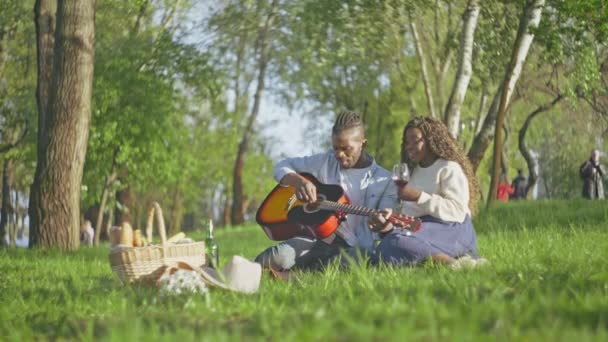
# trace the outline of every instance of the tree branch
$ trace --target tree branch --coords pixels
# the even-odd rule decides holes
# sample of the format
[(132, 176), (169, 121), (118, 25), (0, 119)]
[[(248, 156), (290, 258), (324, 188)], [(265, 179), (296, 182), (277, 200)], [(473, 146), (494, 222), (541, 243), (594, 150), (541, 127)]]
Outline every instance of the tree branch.
[(437, 116), (435, 111), (432, 92), (431, 91), (429, 79), (425, 61), (424, 53), (416, 27), (416, 25), (410, 13), (410, 27), (420, 66), (424, 85), (424, 87), (430, 114), (433, 118)]
[(529, 114), (519, 132), (518, 139), (518, 145), (520, 152), (525, 160), (528, 168), (528, 173), (529, 177), (526, 189), (526, 194), (528, 194), (530, 189), (536, 184), (539, 176), (537, 170), (537, 160), (532, 155), (530, 150), (526, 144), (525, 137), (528, 129), (532, 121), (537, 115), (554, 107), (558, 103), (565, 97), (560, 93), (550, 102), (542, 105)]

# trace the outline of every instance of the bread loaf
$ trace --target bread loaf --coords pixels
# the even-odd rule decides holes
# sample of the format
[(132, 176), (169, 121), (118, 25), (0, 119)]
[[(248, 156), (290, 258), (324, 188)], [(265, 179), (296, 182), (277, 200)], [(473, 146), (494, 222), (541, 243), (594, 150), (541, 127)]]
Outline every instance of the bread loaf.
[(122, 228), (122, 232), (120, 241), (120, 245), (133, 247), (133, 230), (129, 222), (123, 222), (121, 226)]

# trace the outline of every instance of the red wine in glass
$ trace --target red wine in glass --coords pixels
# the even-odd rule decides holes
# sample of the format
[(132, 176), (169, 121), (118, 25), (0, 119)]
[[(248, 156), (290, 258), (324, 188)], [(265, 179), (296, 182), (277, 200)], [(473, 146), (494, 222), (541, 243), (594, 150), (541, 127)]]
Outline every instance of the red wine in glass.
[(400, 187), (405, 186), (409, 182), (410, 176), (409, 169), (406, 163), (401, 163), (399, 164), (395, 164), (393, 167), (393, 173), (392, 178), (396, 185)]
[(403, 187), (407, 185), (408, 183), (408, 181), (401, 180), (399, 179), (393, 178), (394, 183), (399, 187)]

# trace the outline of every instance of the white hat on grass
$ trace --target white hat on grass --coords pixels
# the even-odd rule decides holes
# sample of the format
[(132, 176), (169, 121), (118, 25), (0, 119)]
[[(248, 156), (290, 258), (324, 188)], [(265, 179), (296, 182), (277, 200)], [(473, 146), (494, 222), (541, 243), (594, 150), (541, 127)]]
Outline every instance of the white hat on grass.
[(167, 267), (164, 273), (170, 275), (179, 270), (193, 271), (200, 275), (204, 283), (212, 287), (217, 287), (238, 292), (247, 293), (255, 293), (259, 288), (261, 279), (262, 269), (260, 264), (250, 261), (240, 256), (235, 255), (230, 259), (221, 272), (207, 266), (200, 268), (195, 267), (185, 262), (177, 262), (175, 265)]
[(221, 272), (209, 267), (203, 267), (200, 271), (203, 280), (209, 285), (244, 293), (255, 293), (259, 288), (262, 272), (261, 265), (246, 259), (240, 256), (235, 255), (230, 259)]

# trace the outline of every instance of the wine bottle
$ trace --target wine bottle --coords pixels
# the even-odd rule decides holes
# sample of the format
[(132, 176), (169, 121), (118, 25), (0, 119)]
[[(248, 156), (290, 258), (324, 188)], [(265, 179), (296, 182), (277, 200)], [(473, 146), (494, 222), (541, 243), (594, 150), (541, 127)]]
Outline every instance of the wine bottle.
[(210, 266), (214, 268), (219, 268), (219, 255), (218, 246), (213, 236), (213, 223), (210, 218), (208, 225), (208, 233), (207, 237), (205, 241), (205, 245), (207, 252), (207, 258), (208, 256)]

